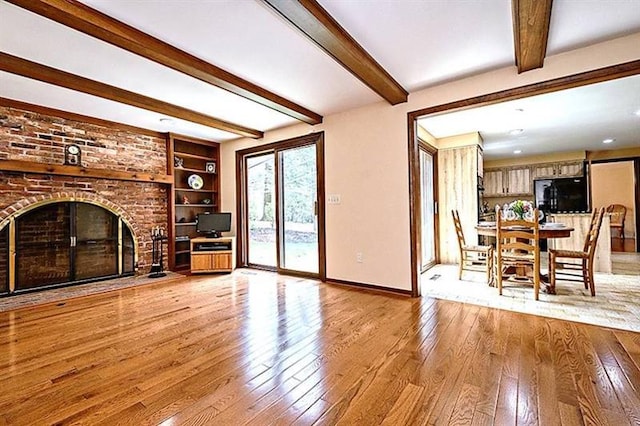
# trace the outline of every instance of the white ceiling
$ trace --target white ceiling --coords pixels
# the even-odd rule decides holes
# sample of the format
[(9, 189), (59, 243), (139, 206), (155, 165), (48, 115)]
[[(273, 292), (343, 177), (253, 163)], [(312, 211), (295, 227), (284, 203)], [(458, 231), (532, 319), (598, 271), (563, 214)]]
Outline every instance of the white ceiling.
[[(322, 115), (327, 115), (383, 100), (261, 1), (238, 0), (86, 0), (86, 4), (211, 63)], [(463, 76), (512, 65), (514, 56), (510, 0), (486, 0), (378, 1), (319, 0), (323, 7), (409, 92)], [(292, 118), (120, 49), (0, 0), (0, 50), (23, 58), (152, 97), (238, 124), (264, 131), (297, 123)], [(160, 114), (0, 72), (0, 96), (161, 131), (170, 131), (221, 141), (236, 138), (233, 134), (176, 119), (169, 127), (159, 122)], [(640, 0), (580, 1), (554, 0), (549, 47), (550, 54), (640, 31)]]
[[(478, 131), (483, 138), (485, 159), (494, 159), (543, 154), (553, 152), (584, 150), (598, 150), (640, 146), (640, 114), (640, 88), (640, 75), (534, 96), (522, 99), (426, 117), (419, 120), (419, 125), (437, 138), (459, 135)], [(509, 131), (522, 128), (522, 133), (513, 136)], [(603, 139), (614, 138), (614, 143), (603, 144)], [(514, 150), (522, 150), (516, 155)]]

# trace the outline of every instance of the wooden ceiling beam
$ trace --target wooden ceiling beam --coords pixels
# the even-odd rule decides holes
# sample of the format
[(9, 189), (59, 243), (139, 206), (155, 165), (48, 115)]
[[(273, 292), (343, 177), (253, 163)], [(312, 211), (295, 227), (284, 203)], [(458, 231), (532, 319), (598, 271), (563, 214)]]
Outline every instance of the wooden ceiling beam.
[(546, 53), (550, 23), (552, 4), (552, 0), (512, 0), (512, 7), (515, 53), (515, 59), (517, 68), (519, 73), (542, 67)]
[(408, 93), (381, 65), (377, 63), (355, 39), (323, 8), (314, 0), (262, 0), (306, 35), (344, 67), (365, 84), (390, 103), (394, 105), (407, 101)]
[(245, 98), (309, 124), (318, 124), (322, 122), (322, 116), (312, 111), (192, 55), (139, 30), (74, 0), (7, 0), (11, 3), (37, 14), (128, 51)]
[(263, 132), (221, 120), (196, 111), (162, 101), (93, 80), (53, 68), (5, 53), (0, 51), (0, 70), (47, 83), (121, 103), (207, 126), (251, 138), (263, 138)]

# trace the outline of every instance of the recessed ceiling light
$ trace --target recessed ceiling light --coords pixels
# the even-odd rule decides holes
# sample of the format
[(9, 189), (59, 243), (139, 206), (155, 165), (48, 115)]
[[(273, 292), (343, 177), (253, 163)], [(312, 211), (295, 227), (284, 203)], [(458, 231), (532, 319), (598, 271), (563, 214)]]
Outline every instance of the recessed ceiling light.
[(513, 152), (514, 154), (518, 154), (522, 153), (522, 150), (518, 149), (519, 150), (514, 150)]
[(613, 142), (616, 140), (613, 138), (608, 138), (601, 141), (605, 144), (608, 144)]
[(511, 135), (518, 135), (524, 132), (524, 130), (522, 129), (512, 129), (514, 130), (510, 130), (509, 133)]

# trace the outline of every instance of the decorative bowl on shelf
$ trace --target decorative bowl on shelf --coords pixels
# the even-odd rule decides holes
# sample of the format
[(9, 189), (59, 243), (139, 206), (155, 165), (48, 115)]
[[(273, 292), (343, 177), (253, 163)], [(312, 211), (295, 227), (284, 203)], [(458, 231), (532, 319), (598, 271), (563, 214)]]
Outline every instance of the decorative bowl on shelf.
[(188, 185), (193, 189), (198, 190), (202, 188), (204, 184), (202, 177), (196, 174), (193, 174), (189, 176), (188, 181)]

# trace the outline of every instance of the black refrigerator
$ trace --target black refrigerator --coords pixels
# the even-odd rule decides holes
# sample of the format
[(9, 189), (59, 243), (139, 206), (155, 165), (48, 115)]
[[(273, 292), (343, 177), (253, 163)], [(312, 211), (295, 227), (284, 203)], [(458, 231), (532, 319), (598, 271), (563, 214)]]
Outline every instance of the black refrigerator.
[(571, 178), (563, 178), (534, 180), (534, 186), (535, 204), (538, 209), (543, 211), (545, 215), (549, 213), (581, 213), (588, 212), (588, 196), (587, 181), (586, 177), (575, 177)]

